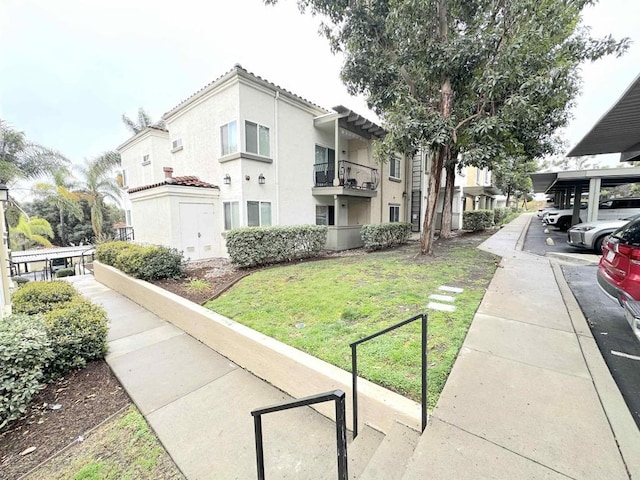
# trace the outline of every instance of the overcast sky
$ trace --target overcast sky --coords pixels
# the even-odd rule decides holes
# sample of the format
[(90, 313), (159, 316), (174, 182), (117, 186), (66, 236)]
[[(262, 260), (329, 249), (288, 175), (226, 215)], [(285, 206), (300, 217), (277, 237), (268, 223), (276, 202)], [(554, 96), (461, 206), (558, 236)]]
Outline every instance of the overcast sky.
[[(261, 0), (183, 0), (179, 2), (164, 2), (156, 0), (0, 0), (0, 117), (35, 141), (58, 150), (77, 163), (114, 148), (130, 136), (120, 119), (123, 113), (135, 118), (138, 107), (143, 107), (155, 120), (188, 96), (240, 63), (246, 69), (327, 109), (341, 104), (368, 116), (364, 100), (349, 97), (339, 78), (341, 59), (332, 55), (326, 40), (318, 35), (319, 20), (299, 13), (294, 1), (283, 0), (276, 6), (265, 6)], [(602, 0), (598, 6), (586, 9), (584, 18), (596, 36), (612, 33), (616, 38), (627, 36), (635, 40), (630, 50), (622, 59), (609, 58), (583, 68), (583, 91), (573, 112), (575, 117), (565, 134), (570, 147), (575, 145), (620, 96), (640, 71), (639, 19), (640, 4), (639, 0)]]

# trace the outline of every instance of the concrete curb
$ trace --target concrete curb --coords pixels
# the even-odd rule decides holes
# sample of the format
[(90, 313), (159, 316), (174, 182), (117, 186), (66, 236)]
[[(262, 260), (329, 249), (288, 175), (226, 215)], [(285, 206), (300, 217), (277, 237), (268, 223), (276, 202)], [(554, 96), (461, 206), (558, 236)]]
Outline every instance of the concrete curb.
[[(295, 398), (338, 389), (343, 390), (350, 398), (352, 394), (350, 373), (260, 333), (223, 316), (149, 283), (129, 277), (118, 270), (94, 261), (94, 275), (96, 280), (174, 325), (233, 362)], [(420, 404), (363, 379), (358, 379), (359, 425), (367, 424), (385, 433), (389, 431), (397, 421), (417, 430), (420, 426)], [(320, 404), (313, 407), (328, 418), (335, 420), (335, 409), (330, 404)], [(347, 427), (352, 428), (351, 402), (347, 402)]]
[(640, 432), (637, 428), (629, 410), (600, 352), (585, 318), (571, 290), (564, 277), (559, 264), (555, 262), (550, 262), (561, 294), (580, 344), (582, 352), (598, 396), (618, 446), (621, 455), (631, 479), (640, 480)]

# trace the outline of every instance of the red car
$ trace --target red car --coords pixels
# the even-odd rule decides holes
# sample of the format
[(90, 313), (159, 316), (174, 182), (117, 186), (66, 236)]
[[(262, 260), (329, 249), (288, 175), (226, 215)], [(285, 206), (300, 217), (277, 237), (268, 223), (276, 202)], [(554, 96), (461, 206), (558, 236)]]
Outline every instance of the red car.
[(597, 274), (598, 283), (605, 293), (617, 300), (625, 309), (625, 315), (636, 337), (640, 340), (640, 219), (636, 219), (614, 231), (603, 243), (602, 254)]

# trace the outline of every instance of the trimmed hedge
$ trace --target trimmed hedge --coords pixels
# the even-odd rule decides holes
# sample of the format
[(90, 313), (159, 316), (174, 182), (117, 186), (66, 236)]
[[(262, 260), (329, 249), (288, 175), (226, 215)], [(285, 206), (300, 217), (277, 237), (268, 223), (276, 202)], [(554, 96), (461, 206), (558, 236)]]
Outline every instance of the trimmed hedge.
[(68, 282), (59, 280), (61, 281), (43, 282), (31, 282), (26, 284), (12, 294), (13, 312), (33, 315), (49, 311), (62, 302), (67, 302), (79, 296), (74, 286)]
[(0, 320), (0, 429), (4, 428), (9, 422), (18, 418), (26, 411), (27, 406), (34, 394), (40, 390), (46, 367), (53, 357), (53, 351), (44, 325), (41, 318), (24, 315), (13, 315)]
[(65, 268), (57, 271), (55, 275), (56, 278), (61, 278), (75, 275), (75, 270), (72, 268)]
[(482, 231), (493, 226), (494, 216), (494, 212), (491, 210), (477, 210), (473, 211), (465, 211), (463, 214), (463, 230), (476, 231)]
[(48, 378), (55, 378), (73, 369), (84, 367), (87, 361), (99, 358), (103, 358), (107, 351), (108, 346), (106, 342), (107, 334), (107, 314), (103, 308), (82, 297), (77, 297), (44, 314), (44, 322), (54, 355), (53, 359), (46, 371)]
[(232, 230), (227, 234), (226, 243), (231, 262), (236, 265), (244, 268), (261, 265), (291, 261), (297, 259), (315, 257), (324, 249), (328, 230), (326, 226), (303, 225), (295, 226), (249, 227)]
[(364, 242), (364, 247), (373, 250), (387, 248), (394, 246), (406, 244), (411, 234), (411, 224), (406, 222), (391, 222), (393, 223), (374, 224), (364, 225), (361, 230), (361, 236)]
[(186, 262), (181, 252), (175, 249), (162, 246), (141, 245), (120, 241), (103, 243), (97, 246), (95, 257), (104, 264), (112, 266), (131, 276), (143, 280), (150, 281), (168, 278), (179, 278), (185, 275)]
[(494, 216), (493, 221), (494, 225), (501, 225), (504, 223), (508, 216), (510, 212), (510, 208), (504, 207), (498, 207), (493, 210), (494, 212)]

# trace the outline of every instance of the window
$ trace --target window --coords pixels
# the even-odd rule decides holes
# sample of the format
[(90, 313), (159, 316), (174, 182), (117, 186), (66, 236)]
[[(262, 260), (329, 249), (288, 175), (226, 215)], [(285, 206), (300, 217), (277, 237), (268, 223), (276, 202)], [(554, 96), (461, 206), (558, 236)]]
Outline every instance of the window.
[(224, 230), (231, 230), (240, 226), (239, 215), (239, 202), (223, 202), (224, 216)]
[(237, 152), (237, 125), (235, 120), (229, 123), (220, 127), (221, 141), (221, 154), (222, 156)]
[(172, 141), (172, 152), (176, 152), (177, 151), (182, 150), (183, 146), (181, 137)]
[(325, 205), (316, 205), (316, 225), (330, 225), (330, 226), (335, 224), (335, 207), (332, 205), (329, 206)]
[(271, 203), (269, 202), (247, 201), (247, 226), (271, 226)]
[(246, 121), (245, 124), (246, 150), (247, 153), (252, 153), (264, 156), (270, 156), (270, 141), (269, 128), (252, 122)]
[(390, 205), (389, 208), (389, 222), (399, 222), (400, 220), (400, 206), (398, 205)]
[(394, 158), (390, 159), (389, 168), (389, 173), (390, 177), (395, 178), (401, 178), (400, 167), (400, 159), (394, 157)]
[(142, 165), (149, 165), (151, 163), (150, 160), (150, 155), (148, 154), (144, 155), (143, 154), (142, 161)]
[(132, 225), (131, 213), (131, 210), (125, 210), (125, 219), (127, 227)]
[(121, 169), (117, 176), (117, 182), (119, 187), (124, 189), (128, 188), (127, 174), (126, 169)]

